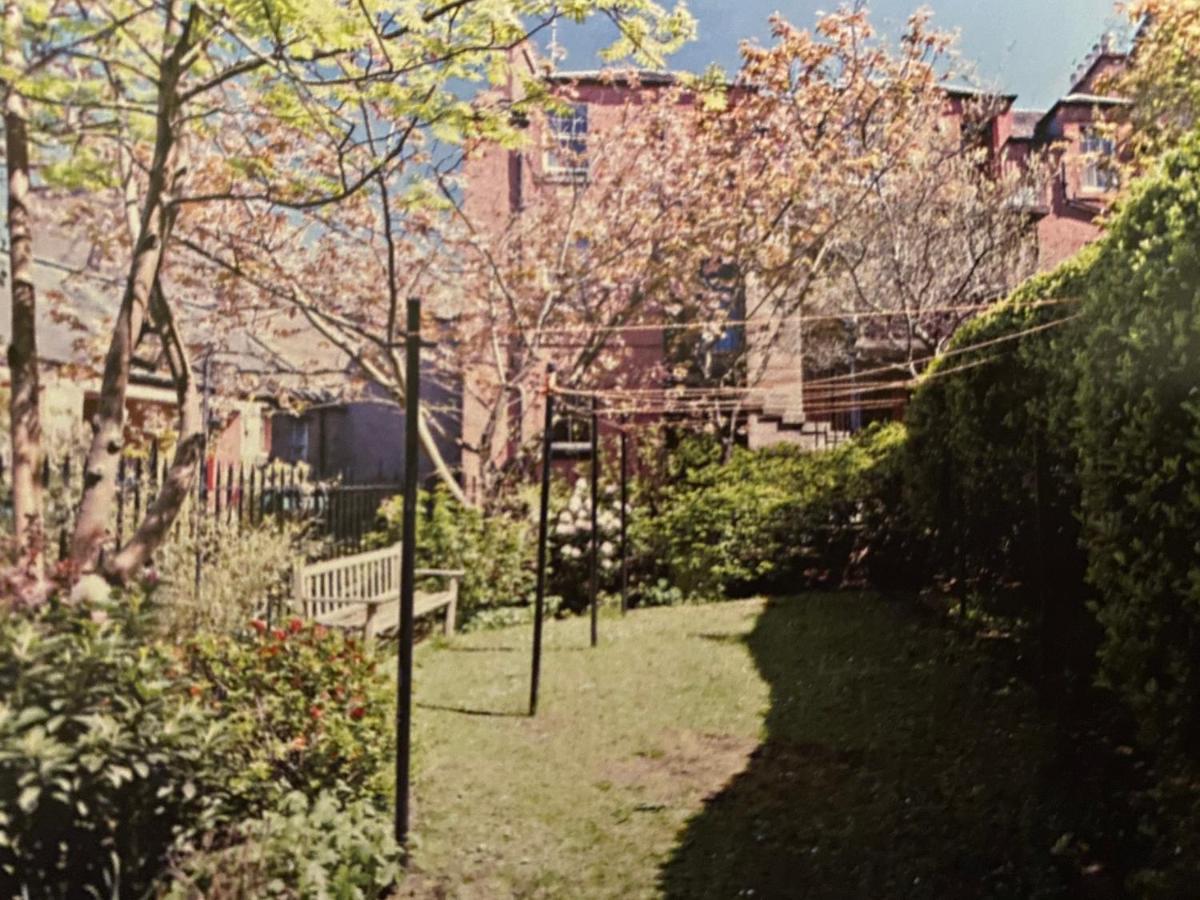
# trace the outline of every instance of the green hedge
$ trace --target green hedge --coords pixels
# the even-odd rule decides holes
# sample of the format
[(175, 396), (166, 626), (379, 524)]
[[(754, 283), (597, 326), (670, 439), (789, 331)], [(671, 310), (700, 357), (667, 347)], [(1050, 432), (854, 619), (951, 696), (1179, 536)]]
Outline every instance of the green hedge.
[[(1079, 671), (1090, 668), (1095, 637), (1081, 587), (1085, 563), (1079, 544), (1077, 515), (1079, 488), (1073, 400), (1077, 380), (1073, 358), (1084, 325), (1078, 315), (1098, 250), (1095, 246), (1053, 272), (1033, 278), (1000, 305), (961, 329), (914, 396), (907, 417), (909, 432), (905, 497), (918, 524), (929, 536), (938, 575), (1014, 619), (1041, 630), (1049, 657)], [(1046, 567), (1045, 600), (1039, 591), (1042, 566)]]
[[(952, 349), (1019, 332), (1078, 310), (1076, 321), (1006, 343), (945, 358), (933, 373), (990, 357), (987, 365), (930, 379), (916, 392), (910, 411), (905, 492), (921, 527), (929, 534), (944, 574), (970, 573), (991, 591), (1012, 586), (1019, 615), (1033, 621), (1043, 613), (1037, 592), (1039, 561), (1047, 560), (1046, 654), (1070, 655), (1083, 666), (1083, 651), (1094, 649), (1100, 682), (1112, 687), (1138, 720), (1147, 742), (1200, 753), (1200, 136), (1196, 135), (1165, 160), (1160, 171), (1138, 184), (1113, 217), (1106, 237), (1050, 275), (1035, 278), (994, 311), (957, 334)], [(1041, 298), (1082, 299), (1082, 304), (1036, 307), (1030, 302)], [(1098, 646), (1089, 638), (1093, 621), (1099, 624)], [(1039, 480), (1043, 491), (1040, 520), (1036, 492)]]
[(1083, 342), (1079, 349), (1078, 432), (1084, 535), (1089, 557), (1088, 577), (1099, 594), (1097, 613), (1106, 635), (1100, 651), (1101, 673), (1133, 709), (1149, 741), (1184, 745), (1194, 753), (1200, 750), (1200, 137), (1194, 136), (1165, 160), (1162, 171), (1136, 188), (1113, 223), (1090, 279)]

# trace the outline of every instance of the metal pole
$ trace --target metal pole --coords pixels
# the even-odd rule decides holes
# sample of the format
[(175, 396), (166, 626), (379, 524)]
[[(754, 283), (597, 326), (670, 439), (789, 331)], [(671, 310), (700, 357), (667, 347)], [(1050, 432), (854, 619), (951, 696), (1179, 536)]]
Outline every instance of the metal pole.
[(592, 398), (591, 427), (590, 507), (591, 521), (590, 564), (590, 642), (593, 649), (598, 643), (598, 591), (599, 569), (598, 491), (599, 469), (598, 409), (599, 399), (594, 394)]
[(529, 712), (530, 716), (536, 715), (539, 693), (546, 576), (550, 484), (554, 391), (555, 383), (553, 366), (548, 366), (547, 371), (542, 459), (542, 472), (539, 517), (536, 594), (532, 658), (530, 703)]
[(418, 434), (420, 359), (420, 300), (410, 299), (407, 306), (405, 432), (404, 489), (402, 532), (397, 695), (397, 732), (395, 840), (406, 847), (409, 828), (411, 729), (415, 570), (415, 543), (419, 440)]
[(622, 614), (626, 613), (628, 608), (628, 555), (627, 532), (628, 478), (627, 455), (627, 432), (623, 426), (620, 435), (620, 568), (621, 590), (621, 610)]

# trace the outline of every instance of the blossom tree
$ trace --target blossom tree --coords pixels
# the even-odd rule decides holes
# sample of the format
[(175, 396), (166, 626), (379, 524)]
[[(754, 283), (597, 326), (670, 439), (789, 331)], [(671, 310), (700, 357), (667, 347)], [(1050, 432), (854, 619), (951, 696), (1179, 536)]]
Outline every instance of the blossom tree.
[(1197, 113), (1200, 108), (1200, 4), (1193, 0), (1135, 0), (1124, 7), (1137, 30), (1129, 66), (1112, 78), (1107, 87), (1130, 101), (1123, 115), (1130, 127), (1129, 141), (1135, 163), (1144, 162), (1175, 146), (1182, 137), (1200, 125)]
[[(468, 369), (468, 394), (488, 413), (477, 444), (484, 484), (502, 476), (515, 419), (532, 407), (547, 363), (554, 363), (561, 388), (603, 386), (626, 398), (626, 407), (685, 408), (689, 389), (732, 399), (704, 404), (726, 428), (735, 428), (741, 403), (773, 370), (805, 362), (798, 316), (895, 312), (898, 326), (883, 333), (913, 359), (919, 346), (936, 351), (957, 320), (935, 312), (943, 306), (995, 299), (1018, 273), (1029, 219), (1010, 202), (1016, 178), (995, 173), (980, 146), (948, 127), (949, 37), (930, 28), (926, 15), (915, 15), (894, 49), (875, 39), (864, 10), (855, 7), (822, 17), (810, 32), (775, 17), (771, 46), (743, 46), (743, 67), (731, 83), (712, 78), (638, 84), (635, 73), (612, 73), (626, 99), (607, 125), (590, 127), (577, 177), (538, 180), (538, 152), (555, 145), (553, 110), (532, 120), (521, 170), (535, 173), (518, 209), (497, 222), (492, 210), (454, 203), (465, 233), (464, 264), (470, 290), (461, 330)], [(669, 352), (660, 369), (627, 365), (640, 322), (663, 323)], [(729, 322), (745, 323), (745, 340), (725, 341)], [(567, 107), (579, 96), (568, 84), (557, 95)], [(461, 195), (456, 181), (445, 192), (452, 201)]]
[[(500, 118), (483, 116), (460, 97), (462, 83), (497, 75), (509, 48), (562, 13), (550, 0), (461, 0), (446, 3), (315, 0), (303, 4), (264, 2), (210, 5), (200, 0), (97, 0), (87, 5), (43, 0), (31, 16), (5, 16), (4, 47), (38, 46), (49, 15), (57, 16), (58, 33), (86, 33), (88, 23), (101, 22), (103, 40), (67, 40), (40, 66), (23, 65), (16, 52), (6, 53), (3, 78), (10, 108), (15, 97), (54, 124), (46, 128), (47, 167), (93, 189), (93, 203), (76, 204), (94, 219), (113, 222), (100, 252), (100, 265), (124, 270), (123, 287), (104, 364), (99, 401), (71, 548), (71, 561), (78, 570), (98, 570), (115, 583), (129, 580), (163, 540), (193, 485), (203, 444), (198, 387), (174, 278), (186, 291), (186, 265), (177, 262), (177, 227), (211, 204), (264, 204), (293, 213), (337, 207), (379, 180), (407, 153), (413, 134), (434, 127), (442, 136), (496, 130)], [(134, 353), (156, 343), (173, 377), (179, 399), (179, 443), (160, 492), (126, 546), (109, 549), (107, 528), (123, 440), (126, 392)], [(580, 19), (600, 8), (621, 28), (614, 52), (653, 53), (686, 36), (691, 21), (682, 10), (666, 11), (650, 0), (571, 4), (570, 13)], [(266, 142), (280, 122), (315, 146), (320, 168), (300, 170), (284, 145)], [(355, 124), (353, 104), (368, 104), (380, 120), (407, 123), (388, 134), (389, 142)], [(25, 334), (18, 353), (32, 349)]]

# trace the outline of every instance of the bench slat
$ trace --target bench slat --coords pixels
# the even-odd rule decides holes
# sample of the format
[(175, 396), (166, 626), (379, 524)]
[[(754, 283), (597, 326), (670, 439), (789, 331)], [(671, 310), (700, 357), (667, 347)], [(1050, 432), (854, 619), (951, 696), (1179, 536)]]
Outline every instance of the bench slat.
[[(289, 604), (320, 623), (339, 628), (362, 628), (368, 638), (374, 633), (394, 629), (399, 609), (400, 543), (382, 549), (307, 565), (297, 563), (293, 568), (293, 597)], [(443, 569), (416, 569), (415, 576), (422, 578), (436, 577), (449, 579), (448, 589), (440, 592), (417, 592), (414, 601), (414, 616), (421, 616), (445, 608), (444, 631), (452, 635), (455, 624), (459, 580), (466, 574), (463, 570)]]

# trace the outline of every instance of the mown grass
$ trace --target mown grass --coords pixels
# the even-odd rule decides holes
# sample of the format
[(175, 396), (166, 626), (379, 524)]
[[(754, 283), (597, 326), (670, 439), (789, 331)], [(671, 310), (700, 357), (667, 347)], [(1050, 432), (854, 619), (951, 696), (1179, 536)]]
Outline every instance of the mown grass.
[(455, 638), (446, 645), (424, 645), (417, 654), (415, 728), (419, 747), (415, 780), (413, 871), (400, 893), (411, 897), (1027, 897), (1056, 891), (1038, 774), (1050, 752), (1049, 728), (1036, 718), (1034, 702), (939, 630), (870, 595), (840, 594), (643, 611), (602, 621), (600, 648), (589, 650), (584, 619), (549, 623), (540, 715), (527, 719), (529, 628), (510, 629)]

